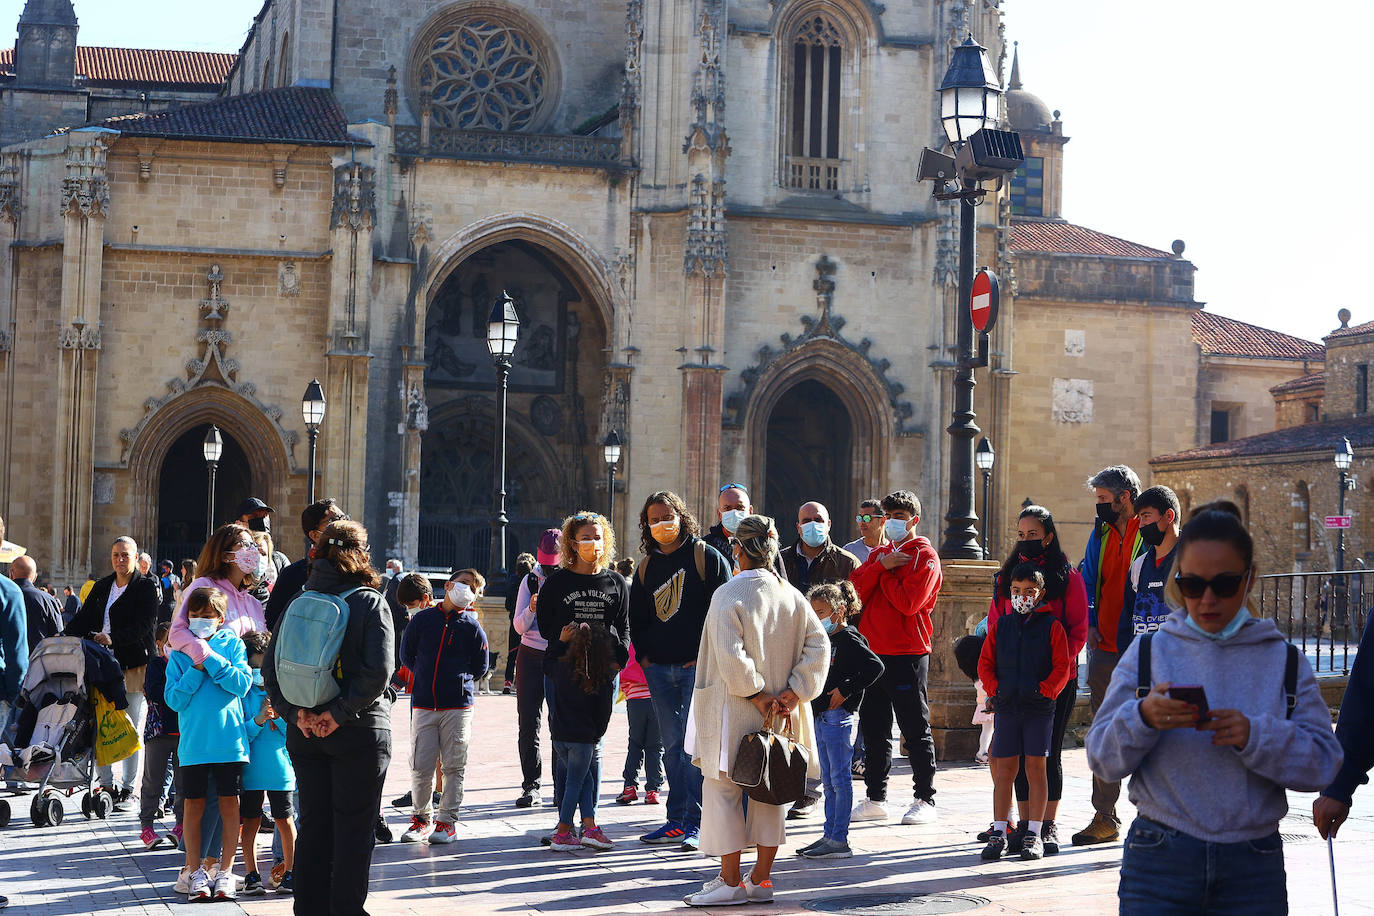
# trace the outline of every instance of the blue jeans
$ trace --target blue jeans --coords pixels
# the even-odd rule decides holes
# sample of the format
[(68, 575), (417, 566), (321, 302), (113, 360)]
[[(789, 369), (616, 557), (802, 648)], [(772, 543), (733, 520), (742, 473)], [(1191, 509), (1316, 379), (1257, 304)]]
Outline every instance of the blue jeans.
[(825, 789), (824, 804), (825, 821), (823, 836), (836, 842), (847, 843), (853, 800), (853, 779), (850, 768), (857, 715), (841, 707), (815, 716), (822, 780)]
[(683, 750), (686, 722), (694, 688), (695, 668), (674, 664), (649, 663), (643, 667), (652, 698), (664, 749), (664, 762), (670, 790), (667, 801), (667, 819), (687, 827), (699, 829), (701, 821), (702, 774)]
[(566, 768), (566, 782), (559, 806), (559, 821), (576, 826), (575, 814), (580, 806), (582, 818), (595, 820), (601, 771), (601, 743), (593, 744), (553, 741), (555, 752)]
[(1263, 839), (1233, 843), (1209, 843), (1137, 815), (1128, 833), (1123, 852), (1119, 890), (1120, 916), (1264, 916), (1287, 913), (1286, 882), (1281, 838), (1277, 831)]
[[(564, 796), (567, 771), (567, 766), (562, 754), (559, 749), (561, 743), (553, 741), (554, 794), (553, 798), (554, 806), (561, 808)], [(546, 675), (543, 677), (545, 701), (547, 705), (549, 722), (552, 723), (555, 705), (554, 684), (552, 678)], [(535, 733), (537, 741), (537, 722)]]
[(647, 698), (635, 699), (631, 698), (626, 700), (628, 724), (628, 743), (626, 759), (622, 774), (624, 786), (637, 786), (641, 758), (643, 759), (646, 790), (656, 791), (661, 788), (663, 780), (663, 748), (652, 700)]

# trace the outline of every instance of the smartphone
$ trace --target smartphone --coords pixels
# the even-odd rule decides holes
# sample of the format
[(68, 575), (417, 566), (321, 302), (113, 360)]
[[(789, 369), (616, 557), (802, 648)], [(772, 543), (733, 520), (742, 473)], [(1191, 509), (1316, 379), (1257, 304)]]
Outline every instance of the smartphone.
[(1170, 699), (1183, 701), (1194, 705), (1199, 709), (1199, 721), (1208, 714), (1208, 705), (1203, 685), (1173, 685), (1167, 690)]

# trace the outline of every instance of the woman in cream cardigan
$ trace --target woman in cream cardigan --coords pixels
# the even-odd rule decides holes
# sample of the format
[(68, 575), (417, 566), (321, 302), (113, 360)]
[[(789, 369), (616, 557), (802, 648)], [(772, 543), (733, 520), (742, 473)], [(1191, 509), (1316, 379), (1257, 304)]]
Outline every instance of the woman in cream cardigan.
[[(784, 836), (785, 807), (750, 802), (744, 811), (741, 788), (727, 776), (742, 737), (761, 728), (766, 715), (789, 718), (797, 741), (808, 751), (808, 776), (820, 775), (808, 703), (822, 691), (829, 661), (828, 639), (806, 598), (772, 571), (779, 549), (777, 532), (770, 517), (747, 516), (737, 529), (732, 547), (738, 575), (715, 591), (702, 633), (691, 710), (695, 734), (691, 749), (693, 761), (703, 772), (701, 852), (721, 858), (721, 873), (684, 901), (692, 906), (715, 906), (771, 901), (774, 895), (769, 871)], [(741, 852), (749, 843), (757, 846), (757, 862), (748, 877), (741, 875)]]

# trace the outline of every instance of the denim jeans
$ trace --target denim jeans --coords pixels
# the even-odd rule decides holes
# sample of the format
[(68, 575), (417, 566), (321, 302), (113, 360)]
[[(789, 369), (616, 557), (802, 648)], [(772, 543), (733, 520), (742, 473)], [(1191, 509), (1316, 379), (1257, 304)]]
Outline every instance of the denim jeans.
[(624, 786), (637, 786), (640, 764), (643, 759), (646, 790), (656, 791), (661, 788), (663, 780), (663, 748), (652, 700), (647, 698), (627, 699), (628, 742), (626, 759), (622, 774)]
[(847, 843), (851, 812), (853, 807), (853, 779), (850, 768), (857, 715), (841, 707), (815, 716), (822, 780), (825, 789), (824, 800), (825, 823), (823, 837), (840, 843)]
[(566, 780), (559, 808), (559, 821), (576, 826), (575, 814), (579, 808), (584, 819), (595, 820), (601, 771), (601, 743), (593, 744), (553, 741), (555, 752), (566, 765)]
[(669, 787), (666, 812), (668, 821), (699, 829), (701, 821), (702, 773), (683, 750), (686, 722), (694, 688), (695, 666), (651, 663), (642, 666), (652, 698), (664, 749), (664, 761)]
[(1129, 830), (1124, 847), (1119, 888), (1120, 916), (1264, 916), (1287, 913), (1286, 882), (1281, 838), (1277, 831), (1262, 839), (1232, 843), (1209, 843), (1138, 815)]
[[(560, 750), (560, 742), (553, 743), (554, 806), (561, 808), (565, 793), (567, 770), (567, 765)], [(549, 721), (553, 720), (555, 704), (554, 685), (552, 678), (546, 675), (543, 678), (544, 697), (548, 710)], [(535, 739), (537, 743), (538, 736), (536, 724)], [(520, 698), (517, 691), (517, 700)]]

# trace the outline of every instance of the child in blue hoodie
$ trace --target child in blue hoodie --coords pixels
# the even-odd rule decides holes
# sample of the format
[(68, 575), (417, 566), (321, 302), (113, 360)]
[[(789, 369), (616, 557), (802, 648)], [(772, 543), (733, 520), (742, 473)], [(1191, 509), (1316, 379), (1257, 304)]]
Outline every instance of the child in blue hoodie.
[[(192, 590), (186, 603), (191, 633), (208, 644), (208, 656), (199, 664), (181, 651), (171, 652), (166, 673), (165, 702), (179, 714), (180, 734), (178, 748), (184, 799), (184, 837), (188, 868), (193, 869), (188, 884), (188, 900), (234, 900), (237, 892), (231, 866), (238, 839), (239, 795), (243, 768), (249, 759), (249, 744), (244, 723), (242, 700), (253, 682), (243, 642), (235, 632), (224, 627), (228, 601), (223, 592), (211, 586)], [(223, 859), (211, 885), (211, 877), (200, 864), (200, 824), (212, 771), (222, 820)]]
[(286, 723), (274, 710), (264, 688), (261, 668), (270, 638), (266, 632), (254, 631), (242, 635), (253, 684), (242, 701), (246, 732), (249, 743), (249, 761), (243, 772), (240, 800), (242, 849), (246, 874), (244, 893), (249, 896), (260, 896), (267, 891), (257, 866), (256, 842), (263, 811), (264, 792), (270, 805), (272, 817), (281, 840), (284, 872), (277, 886), (278, 893), (291, 893), (293, 889), (292, 872), (294, 864), (295, 828), (291, 801), (295, 783), (294, 771), (286, 749)]

